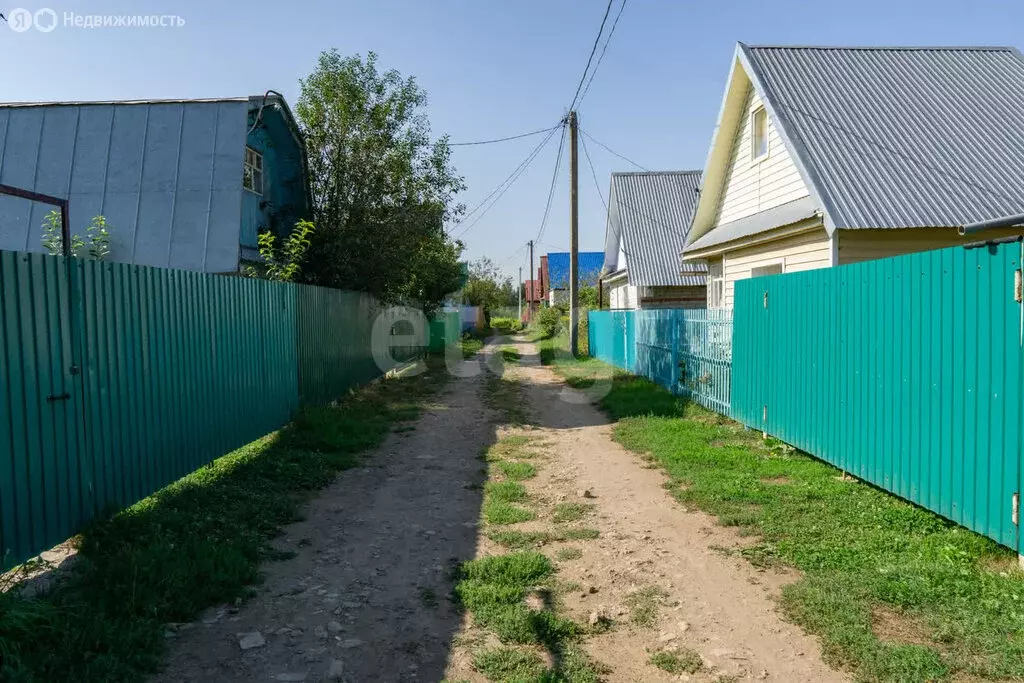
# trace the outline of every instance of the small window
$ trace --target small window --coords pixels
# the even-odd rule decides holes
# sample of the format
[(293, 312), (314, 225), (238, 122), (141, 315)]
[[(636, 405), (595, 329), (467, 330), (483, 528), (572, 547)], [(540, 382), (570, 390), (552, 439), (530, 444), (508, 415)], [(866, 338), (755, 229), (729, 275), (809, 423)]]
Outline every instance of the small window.
[(262, 195), (264, 190), (263, 159), (261, 154), (249, 147), (245, 147), (245, 153), (243, 175), (243, 188), (257, 194)]
[(707, 305), (709, 309), (716, 309), (724, 307), (724, 278), (720, 276), (715, 277), (713, 276), (708, 278), (708, 296)]
[(751, 115), (752, 141), (752, 157), (755, 161), (767, 157), (769, 151), (768, 132), (768, 118), (766, 110), (762, 107), (758, 107)]
[(783, 272), (783, 265), (780, 263), (775, 263), (773, 264), (752, 268), (751, 273), (751, 277), (756, 277), (780, 274)]

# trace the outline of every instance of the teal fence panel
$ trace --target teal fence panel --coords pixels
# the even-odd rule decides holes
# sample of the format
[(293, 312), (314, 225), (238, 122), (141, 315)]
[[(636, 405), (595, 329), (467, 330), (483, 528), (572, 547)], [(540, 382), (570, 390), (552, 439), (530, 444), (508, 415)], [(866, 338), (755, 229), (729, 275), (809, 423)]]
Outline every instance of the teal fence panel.
[(618, 368), (631, 372), (634, 370), (636, 351), (633, 311), (588, 311), (588, 345), (590, 355)]
[(382, 308), (369, 295), (242, 278), (0, 251), (0, 565), (4, 569), (65, 540), (103, 510), (128, 506), (209, 462), (288, 423), (301, 402), (327, 402), (403, 363), (421, 356), (427, 343), (427, 320), (412, 309)]
[(815, 271), (738, 281), (734, 316), (732, 405), (734, 417), (859, 477), (1014, 549), (1022, 550), (1012, 512), (1021, 477), (1021, 346), (1022, 310), (1014, 295), (1015, 272), (1021, 267), (1021, 243), (1014, 242), (971, 248), (958, 247)]
[(622, 369), (648, 378), (678, 395), (687, 397), (715, 411), (730, 415), (732, 315), (727, 311), (710, 311), (703, 309), (655, 309), (634, 311), (593, 311), (588, 314), (590, 355)]
[(452, 311), (448, 312), (438, 312), (430, 322), (429, 331), (429, 350), (435, 353), (442, 352), (448, 347), (458, 343), (461, 338), (461, 315), (459, 311)]

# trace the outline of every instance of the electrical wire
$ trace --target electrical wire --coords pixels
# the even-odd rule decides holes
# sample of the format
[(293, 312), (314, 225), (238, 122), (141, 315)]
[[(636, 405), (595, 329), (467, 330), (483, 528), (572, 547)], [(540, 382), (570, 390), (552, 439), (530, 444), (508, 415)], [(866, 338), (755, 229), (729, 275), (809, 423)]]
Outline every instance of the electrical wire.
[(627, 0), (622, 0), (619, 10), (613, 23), (598, 59), (598, 60), (582, 93), (579, 98), (578, 103), (582, 103), (588, 93), (595, 76), (602, 62), (609, 45), (611, 41), (618, 23), (626, 4)]
[(485, 208), (457, 235), (456, 239), (460, 238), (480, 221), (483, 217), (501, 198), (523, 173), (554, 135), (554, 128), (548, 134), (514, 170), (508, 177), (475, 207), (464, 216), (452, 229), (460, 226), (468, 221), (470, 217), (487, 204)]
[(543, 236), (550, 213), (555, 189), (561, 164), (566, 136), (564, 128), (560, 142), (554, 170), (545, 208), (542, 220), (535, 242), (540, 242)]
[(619, 158), (646, 172), (650, 172), (650, 169), (647, 168), (616, 152), (603, 143), (596, 139), (581, 127), (580, 130), (583, 134), (585, 136), (598, 145), (610, 153)]
[(591, 64), (599, 43), (614, 0), (609, 0), (608, 4), (605, 10), (601, 24), (585, 68), (571, 103), (569, 107), (569, 111), (573, 111), (578, 98), (587, 76)]
[(532, 136), (551, 131), (563, 124), (559, 123), (552, 127), (506, 137), (494, 139), (474, 141), (462, 142), (448, 143), (448, 147), (483, 145), (503, 142)]
[(591, 171), (594, 184), (606, 212), (608, 211), (608, 206), (603, 196), (603, 194), (599, 184), (596, 171), (588, 151), (585, 140), (581, 139), (580, 141), (587, 161)]

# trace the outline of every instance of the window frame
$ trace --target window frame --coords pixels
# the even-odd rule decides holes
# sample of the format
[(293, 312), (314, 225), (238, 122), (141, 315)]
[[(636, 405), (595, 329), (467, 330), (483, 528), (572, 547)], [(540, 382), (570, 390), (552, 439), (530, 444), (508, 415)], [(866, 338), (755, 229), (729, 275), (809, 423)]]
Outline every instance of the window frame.
[[(763, 263), (756, 266), (752, 266), (750, 270), (750, 278), (759, 277), (763, 277), (781, 274), (785, 274), (786, 270), (785, 259), (778, 259)], [(755, 274), (755, 270), (762, 269), (771, 268), (778, 265), (779, 269), (779, 273), (767, 273)]]
[[(768, 158), (770, 154), (771, 144), (770, 146), (769, 117), (766, 109), (763, 105), (759, 105), (750, 112), (751, 146), (751, 162), (758, 163)], [(763, 114), (764, 124), (764, 151), (761, 155), (757, 154), (757, 116)]]
[(725, 307), (724, 300), (724, 290), (725, 280), (724, 275), (709, 275), (708, 280), (708, 296), (707, 307), (710, 309), (721, 309)]
[[(265, 185), (265, 170), (263, 154), (246, 144), (243, 159), (243, 179), (242, 186), (244, 191), (247, 191), (261, 197), (264, 195)], [(247, 177), (252, 179), (252, 187), (247, 187)], [(250, 154), (252, 158), (255, 163), (250, 163)], [(259, 180), (257, 190), (257, 178)]]

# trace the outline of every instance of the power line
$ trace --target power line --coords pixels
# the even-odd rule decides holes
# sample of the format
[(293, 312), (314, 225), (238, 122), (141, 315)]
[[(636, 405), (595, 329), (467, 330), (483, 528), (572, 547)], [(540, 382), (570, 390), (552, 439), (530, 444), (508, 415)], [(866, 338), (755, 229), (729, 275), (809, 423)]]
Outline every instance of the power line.
[(550, 213), (552, 205), (554, 193), (558, 178), (565, 141), (565, 130), (563, 126), (562, 136), (561, 137), (555, 166), (543, 217), (535, 242), (540, 242), (543, 236)]
[(579, 98), (579, 103), (582, 103), (588, 93), (595, 76), (602, 62), (609, 45), (611, 41), (618, 23), (626, 4), (627, 0), (622, 0), (619, 10), (613, 23), (603, 47), (597, 62), (583, 91)]
[(644, 171), (650, 172), (650, 169), (647, 168), (616, 152), (603, 143), (596, 139), (585, 130), (581, 128), (581, 133), (596, 144), (615, 156), (631, 164)]
[(587, 76), (592, 61), (601, 37), (614, 0), (609, 0), (608, 4), (605, 10), (601, 24), (585, 68), (569, 108), (571, 112), (574, 108)]
[(448, 147), (461, 146), (465, 146), (482, 145), (496, 143), (529, 137), (551, 131), (559, 127), (562, 124), (560, 123), (552, 127), (506, 137), (494, 139), (474, 141), (464, 142), (448, 143)]
[(552, 129), (548, 134), (514, 170), (510, 175), (458, 223), (453, 228), (457, 227), (468, 221), (470, 217), (490, 201), (488, 205), (478, 214), (474, 220), (457, 235), (456, 239), (460, 238), (469, 230), (477, 224), (515, 182), (532, 162), (555, 133)]
[(607, 203), (604, 198), (600, 187), (595, 168), (592, 162), (585, 140), (581, 140), (583, 150), (592, 174), (592, 177), (600, 199), (607, 214), (608, 208)]

